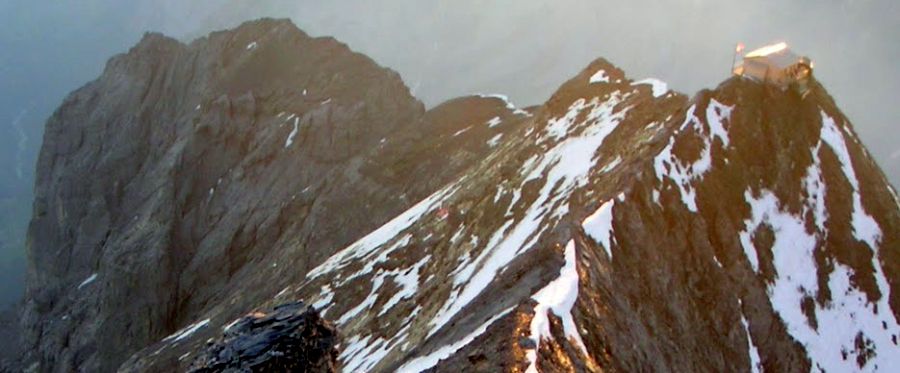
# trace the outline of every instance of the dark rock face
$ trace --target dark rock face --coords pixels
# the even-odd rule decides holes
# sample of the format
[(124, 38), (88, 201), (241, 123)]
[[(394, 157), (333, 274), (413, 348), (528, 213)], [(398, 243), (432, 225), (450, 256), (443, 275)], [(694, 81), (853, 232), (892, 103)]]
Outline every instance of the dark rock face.
[[(597, 60), (563, 86), (543, 105), (523, 112), (497, 97), (464, 97), (425, 111), (395, 75), (330, 39), (311, 39), (287, 22), (265, 20), (184, 45), (152, 34), (128, 54), (113, 59), (102, 77), (73, 94), (49, 122), (39, 168), (35, 213), (30, 232), (32, 265), (23, 324), (31, 354), (22, 361), (43, 371), (179, 371), (241, 314), (302, 298), (340, 330), (338, 365), (344, 371), (828, 371), (887, 370), (900, 365), (900, 292), (900, 202), (825, 89), (813, 80), (808, 97), (735, 77), (690, 99), (654, 81), (633, 81), (605, 60)], [(205, 356), (223, 356), (261, 333), (228, 336)]]
[(14, 367), (15, 359), (21, 356), (22, 351), (21, 334), (21, 326), (16, 308), (11, 307), (0, 312), (0, 342), (0, 367), (0, 372), (14, 371)]
[[(24, 320), (28, 366), (36, 362), (42, 371), (113, 371), (134, 352), (211, 312), (228, 321), (294, 282), (337, 250), (383, 223), (458, 174), (491, 149), (486, 140), (512, 128), (520, 117), (498, 99), (473, 98), (483, 109), (467, 114), (468, 105), (447, 109), (460, 119), (433, 130), (422, 104), (411, 96), (399, 76), (330, 38), (310, 38), (288, 21), (260, 20), (186, 44), (152, 33), (126, 54), (113, 58), (100, 78), (70, 95), (49, 121), (38, 167), (34, 218), (29, 229), (30, 265)], [(424, 152), (454, 128), (483, 124), (494, 117), (507, 119), (504, 125), (464, 136), (476, 145), (442, 154)], [(405, 169), (409, 150), (428, 157), (429, 172), (415, 174)]]
[(305, 306), (303, 302), (294, 302), (276, 306), (270, 314), (256, 313), (246, 316), (227, 328), (224, 337), (210, 345), (192, 364), (189, 373), (234, 372), (304, 372), (327, 373), (337, 372), (337, 333), (333, 326), (321, 319), (315, 309)]

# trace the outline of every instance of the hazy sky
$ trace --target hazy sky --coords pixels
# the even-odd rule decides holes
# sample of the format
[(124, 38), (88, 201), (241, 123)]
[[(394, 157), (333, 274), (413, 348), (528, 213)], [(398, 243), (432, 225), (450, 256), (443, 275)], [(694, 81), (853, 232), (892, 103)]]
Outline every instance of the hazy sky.
[(288, 17), (313, 36), (331, 35), (400, 73), (417, 96), (430, 106), (456, 96), (479, 92), (506, 93), (520, 106), (541, 103), (561, 84), (597, 57), (605, 57), (625, 70), (633, 78), (655, 77), (668, 81), (671, 88), (690, 94), (706, 87), (714, 87), (728, 76), (734, 45), (741, 40), (751, 47), (786, 40), (797, 52), (814, 58), (817, 75), (836, 99), (895, 186), (900, 184), (900, 97), (900, 0), (593, 0), (400, 0), (386, 1), (354, 0), (313, 1), (297, 0), (77, 0), (0, 0), (0, 197), (29, 200), (34, 156), (38, 150), (43, 122), (65, 94), (97, 76), (110, 55), (128, 50), (146, 30), (160, 31), (186, 40), (260, 16)]

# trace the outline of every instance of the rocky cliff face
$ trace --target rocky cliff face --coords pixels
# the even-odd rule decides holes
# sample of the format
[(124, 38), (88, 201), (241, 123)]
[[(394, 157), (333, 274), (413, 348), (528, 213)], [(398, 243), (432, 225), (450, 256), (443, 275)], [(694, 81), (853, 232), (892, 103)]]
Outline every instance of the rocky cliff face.
[[(113, 371), (134, 351), (174, 332), (197, 317), (212, 312), (236, 316), (304, 276), (306, 271), (455, 177), (492, 147), (485, 141), (512, 128), (526, 113), (514, 113), (502, 99), (473, 97), (435, 109), (445, 113), (434, 117), (410, 94), (398, 75), (330, 38), (310, 38), (287, 21), (262, 20), (227, 32), (214, 33), (189, 45), (152, 33), (126, 54), (113, 58), (100, 78), (71, 94), (49, 121), (39, 165), (34, 217), (29, 232), (31, 264), (27, 302), (23, 315), (30, 358), (44, 370)], [(452, 136), (455, 131), (484, 124), (494, 118), (503, 119), (502, 125)], [(444, 154), (431, 151), (453, 146), (453, 141), (473, 144)], [(420, 165), (408, 165), (409, 159), (423, 159)]]
[(184, 45), (152, 34), (126, 55), (115, 57), (99, 80), (74, 93), (50, 120), (40, 161), (35, 214), (30, 231), (31, 265), (24, 326), (30, 354), (23, 362), (43, 371), (167, 371), (188, 369), (209, 341), (246, 313), (301, 299), (312, 305), (340, 330), (339, 365), (343, 371), (803, 371), (887, 370), (900, 364), (900, 296), (894, 290), (900, 280), (900, 207), (894, 192), (824, 88), (815, 83), (808, 98), (735, 77), (690, 99), (653, 80), (634, 81), (601, 59), (564, 84), (543, 106), (521, 111), (499, 97), (466, 97), (425, 111), (395, 75), (332, 40), (309, 38), (287, 22), (264, 20)]

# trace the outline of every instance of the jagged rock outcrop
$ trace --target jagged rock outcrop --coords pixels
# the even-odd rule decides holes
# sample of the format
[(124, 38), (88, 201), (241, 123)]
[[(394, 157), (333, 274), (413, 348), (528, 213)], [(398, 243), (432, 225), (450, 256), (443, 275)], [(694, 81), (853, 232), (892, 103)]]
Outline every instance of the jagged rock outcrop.
[(185, 45), (152, 35), (127, 55), (115, 58), (101, 78), (74, 94), (50, 121), (39, 168), (26, 325), (35, 360), (42, 370), (168, 371), (189, 369), (191, 359), (241, 315), (297, 299), (305, 300), (338, 328), (341, 339), (338, 363), (342, 371), (809, 371), (888, 370), (899, 364), (900, 205), (894, 192), (824, 88), (813, 80), (809, 96), (734, 77), (689, 99), (655, 80), (634, 81), (603, 59), (595, 61), (540, 106), (520, 111), (501, 98), (472, 96), (451, 101), (426, 112), (395, 76), (329, 39), (310, 39), (285, 22), (261, 21)]
[[(292, 302), (277, 306), (269, 313), (254, 313), (240, 319), (235, 323), (226, 327), (225, 334), (220, 340), (210, 343), (209, 347), (193, 360), (189, 372), (194, 373), (235, 372), (297, 372), (330, 373), (337, 372), (337, 362), (338, 352), (336, 348), (338, 337), (335, 328), (320, 317), (314, 308), (307, 306), (302, 302)], [(182, 355), (181, 359), (187, 359), (190, 355)]]
[[(433, 191), (430, 186), (446, 183), (492, 148), (486, 141), (515, 127), (528, 114), (511, 109), (498, 98), (470, 98), (481, 110), (470, 111), (470, 105), (449, 105), (446, 110), (458, 119), (446, 124), (424, 110), (397, 75), (330, 38), (310, 38), (288, 21), (260, 20), (186, 44), (152, 33), (126, 54), (112, 58), (101, 77), (70, 95), (49, 121), (38, 167), (35, 210), (29, 233), (30, 265), (24, 320), (29, 355), (24, 363), (55, 371), (113, 371), (135, 351), (170, 334), (210, 311), (231, 319), (303, 277), (307, 270)], [(481, 125), (487, 129), (457, 135), (474, 145), (439, 154), (425, 150), (466, 127)], [(405, 164), (412, 154), (428, 160), (429, 173), (411, 173)], [(485, 124), (495, 117), (502, 122), (496, 127)]]

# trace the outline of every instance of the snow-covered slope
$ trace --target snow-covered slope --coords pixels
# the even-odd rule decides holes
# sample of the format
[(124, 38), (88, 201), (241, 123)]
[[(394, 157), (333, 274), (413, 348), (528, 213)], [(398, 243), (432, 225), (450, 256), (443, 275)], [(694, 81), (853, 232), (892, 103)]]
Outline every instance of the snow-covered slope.
[(343, 339), (340, 358), (344, 371), (545, 371), (588, 370), (730, 371), (889, 370), (899, 355), (896, 291), (900, 216), (896, 197), (825, 91), (818, 85), (810, 99), (735, 78), (692, 99), (664, 89), (664, 84), (654, 80), (631, 81), (613, 66), (600, 59), (571, 80), (479, 164), (377, 230), (335, 254), (260, 308), (297, 298), (309, 301), (340, 328)]

